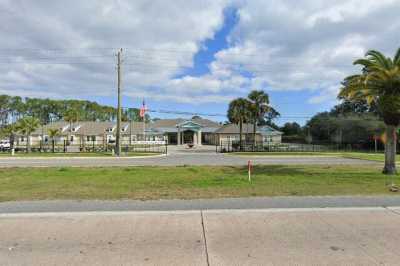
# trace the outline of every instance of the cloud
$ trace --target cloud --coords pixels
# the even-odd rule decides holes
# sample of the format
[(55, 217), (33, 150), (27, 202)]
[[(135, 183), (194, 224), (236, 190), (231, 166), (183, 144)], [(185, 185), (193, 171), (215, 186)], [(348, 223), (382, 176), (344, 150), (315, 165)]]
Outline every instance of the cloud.
[(4, 93), (26, 95), (56, 95), (80, 98), (103, 95), (111, 95), (114, 91), (116, 81), (115, 62), (115, 54), (118, 47), (128, 47), (124, 50), (123, 83), (126, 94), (133, 88), (140, 88), (144, 90), (152, 86), (160, 86), (167, 83), (188, 66), (193, 65), (193, 57), (201, 48), (203, 41), (214, 36), (215, 32), (223, 25), (223, 11), (227, 4), (225, 0), (190, 1), (182, 0), (174, 1), (174, 5), (164, 0), (148, 1), (144, 0), (132, 1), (97, 1), (93, 0), (83, 1), (74, 0), (67, 3), (60, 1), (34, 2), (3, 0), (0, 3), (0, 70), (3, 74), (0, 78), (0, 87)]
[[(400, 26), (400, 2), (395, 0), (340, 0), (336, 1), (310, 0), (293, 1), (289, 0), (218, 0), (196, 1), (178, 0), (174, 2), (159, 0), (149, 2), (144, 0), (84, 1), (72, 0), (66, 4), (62, 1), (35, 2), (2, 0), (0, 4), (0, 87), (2, 93), (36, 96), (67, 97), (81, 98), (112, 95), (115, 91), (116, 76), (115, 69), (115, 52), (117, 47), (124, 47), (123, 84), (125, 94), (137, 97), (147, 96), (155, 100), (199, 104), (211, 102), (223, 103), (235, 97), (246, 95), (250, 89), (265, 89), (269, 91), (310, 91), (314, 95), (307, 103), (318, 104), (335, 102), (337, 90), (342, 79), (358, 70), (350, 63), (370, 49), (378, 49), (391, 55), (397, 49)], [(224, 10), (229, 7), (236, 9), (238, 20), (227, 37), (227, 47), (217, 52), (213, 61), (208, 64), (209, 73), (201, 75), (190, 75), (185, 70), (194, 66), (194, 56), (204, 47), (206, 39), (212, 39), (224, 23)]]
[(239, 20), (230, 37), (230, 47), (217, 53), (213, 68), (228, 73), (251, 73), (250, 83), (252, 88), (263, 88), (268, 90), (289, 91), (309, 90), (319, 95), (309, 100), (313, 103), (335, 101), (338, 85), (344, 77), (359, 70), (351, 64), (355, 58), (362, 57), (368, 49), (378, 49), (391, 55), (397, 48), (399, 44), (394, 38), (400, 30), (400, 19), (394, 10), (400, 10), (400, 2), (392, 0), (379, 1), (369, 0), (313, 1), (309, 0), (291, 1), (272, 0), (268, 1), (237, 1)]

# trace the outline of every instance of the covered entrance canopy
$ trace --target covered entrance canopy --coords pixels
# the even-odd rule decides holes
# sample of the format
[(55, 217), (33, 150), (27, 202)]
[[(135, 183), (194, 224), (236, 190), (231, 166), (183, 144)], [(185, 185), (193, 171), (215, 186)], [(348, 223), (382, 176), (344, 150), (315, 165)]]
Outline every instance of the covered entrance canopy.
[(201, 138), (202, 140), (202, 130), (201, 132), (202, 127), (201, 125), (192, 121), (185, 121), (181, 123), (176, 125), (177, 129), (177, 144), (180, 145), (186, 144), (201, 145), (202, 143)]

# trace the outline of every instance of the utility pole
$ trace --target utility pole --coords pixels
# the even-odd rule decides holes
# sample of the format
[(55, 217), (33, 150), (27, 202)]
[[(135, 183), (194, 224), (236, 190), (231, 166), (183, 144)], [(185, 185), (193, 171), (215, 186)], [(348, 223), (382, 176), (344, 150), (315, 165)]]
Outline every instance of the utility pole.
[(116, 142), (116, 148), (115, 152), (116, 156), (120, 156), (121, 152), (121, 115), (122, 117), (121, 109), (121, 64), (122, 48), (118, 50), (117, 57), (117, 83), (118, 97), (117, 116), (117, 123)]

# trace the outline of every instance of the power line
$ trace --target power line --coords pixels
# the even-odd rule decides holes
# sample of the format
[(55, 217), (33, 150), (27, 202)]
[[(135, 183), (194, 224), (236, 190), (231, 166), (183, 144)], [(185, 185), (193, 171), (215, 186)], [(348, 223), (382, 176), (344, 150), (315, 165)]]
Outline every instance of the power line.
[[(219, 117), (224, 117), (228, 116), (226, 114), (218, 113), (211, 113), (193, 112), (189, 112), (172, 110), (158, 109), (147, 109), (147, 111), (153, 113), (172, 114), (183, 115), (200, 116)], [(307, 116), (303, 115), (305, 116), (280, 116), (275, 119), (286, 118), (294, 119), (297, 118), (312, 118), (312, 116)], [(131, 109), (141, 109), (137, 107), (122, 107), (122, 109), (126, 109), (124, 110)]]
[[(34, 51), (49, 52), (72, 51), (104, 50), (108, 50), (113, 51), (120, 48), (115, 47), (111, 47), (97, 48), (96, 47), (90, 48), (89, 47), (85, 48), (77, 48), (79, 47), (74, 48), (70, 47), (71, 48), (48, 48), (44, 49), (40, 48), (31, 48), (25, 47), (23, 48), (0, 48), (0, 52), (21, 51)], [(129, 54), (130, 51), (135, 52), (160, 52), (180, 54), (195, 54), (200, 52), (203, 50), (196, 47), (196, 50), (183, 50), (159, 48), (146, 48), (128, 47), (124, 47), (125, 54)], [(246, 53), (240, 52), (242, 53), (230, 53), (229, 56), (234, 57), (236, 56), (241, 57), (255, 57), (259, 58), (261, 53)], [(280, 56), (279, 59), (293, 59), (297, 61), (299, 57), (288, 57)], [(270, 57), (266, 58), (270, 60)], [(221, 51), (226, 51), (226, 49)]]

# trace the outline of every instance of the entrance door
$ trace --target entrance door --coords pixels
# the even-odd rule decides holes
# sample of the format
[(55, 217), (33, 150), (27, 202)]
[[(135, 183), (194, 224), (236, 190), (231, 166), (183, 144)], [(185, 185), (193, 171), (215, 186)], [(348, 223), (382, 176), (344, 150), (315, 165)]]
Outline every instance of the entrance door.
[(183, 138), (184, 136), (183, 143), (186, 144), (193, 144), (194, 142), (194, 132), (189, 130), (185, 131), (184, 130)]

